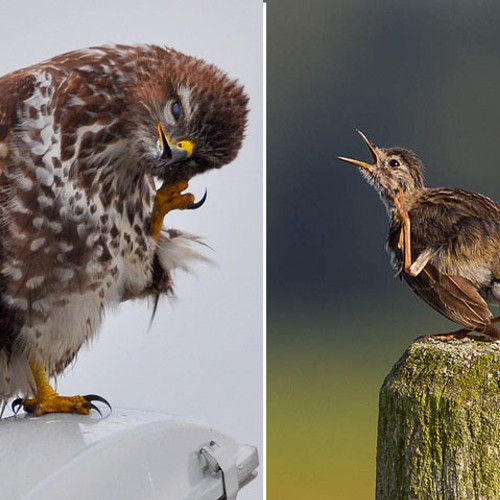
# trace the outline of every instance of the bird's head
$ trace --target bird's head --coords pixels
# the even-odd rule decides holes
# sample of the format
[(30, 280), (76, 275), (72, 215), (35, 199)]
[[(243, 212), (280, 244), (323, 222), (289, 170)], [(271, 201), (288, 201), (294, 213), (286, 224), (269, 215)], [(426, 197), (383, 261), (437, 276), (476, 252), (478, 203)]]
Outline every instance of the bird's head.
[(358, 131), (368, 147), (372, 157), (372, 163), (368, 163), (358, 160), (342, 157), (338, 159), (359, 167), (362, 174), (372, 186), (373, 185), (388, 208), (392, 208), (393, 204), (393, 200), (392, 196), (397, 194), (400, 187), (405, 198), (411, 199), (415, 194), (424, 188), (423, 164), (414, 152), (399, 147), (385, 148), (376, 147), (362, 132)]
[(215, 66), (172, 50), (158, 49), (159, 61), (138, 81), (134, 90), (134, 103), (132, 111), (133, 129), (138, 150), (149, 173), (167, 182), (188, 180), (195, 175), (213, 168), (218, 168), (232, 161), (237, 155), (242, 143), (246, 126), (248, 98), (240, 85)]

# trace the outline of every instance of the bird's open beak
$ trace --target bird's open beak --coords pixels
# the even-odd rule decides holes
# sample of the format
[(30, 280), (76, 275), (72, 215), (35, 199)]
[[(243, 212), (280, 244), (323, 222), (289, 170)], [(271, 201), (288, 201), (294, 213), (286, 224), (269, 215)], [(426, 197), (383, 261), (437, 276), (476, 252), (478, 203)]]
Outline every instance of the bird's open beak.
[(182, 140), (174, 143), (167, 133), (163, 124), (159, 122), (157, 129), (158, 129), (160, 144), (162, 148), (162, 153), (160, 157), (156, 162), (155, 167), (158, 168), (170, 166), (186, 159), (192, 156), (194, 149), (194, 144), (188, 140)]
[(343, 157), (338, 157), (338, 159), (365, 169), (372, 169), (376, 166), (378, 161), (378, 157), (376, 152), (375, 147), (363, 133), (359, 129), (357, 131), (361, 136), (367, 145), (370, 151), (372, 158), (373, 162), (372, 164), (357, 160)]

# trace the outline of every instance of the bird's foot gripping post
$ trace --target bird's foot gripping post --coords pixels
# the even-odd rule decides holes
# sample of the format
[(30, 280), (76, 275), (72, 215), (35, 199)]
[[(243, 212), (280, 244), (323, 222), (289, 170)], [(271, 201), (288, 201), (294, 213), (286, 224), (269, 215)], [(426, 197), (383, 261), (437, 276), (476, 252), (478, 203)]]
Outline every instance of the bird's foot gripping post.
[(447, 333), (434, 334), (430, 334), (419, 336), (416, 340), (425, 341), (431, 339), (444, 341), (465, 339), (466, 338), (478, 341), (485, 341), (500, 340), (500, 329), (494, 324), (500, 322), (500, 316), (491, 319), (489, 324), (482, 329), (477, 329), (475, 332), (470, 329), (464, 328)]
[(30, 365), (36, 386), (37, 395), (35, 398), (17, 399), (12, 402), (12, 409), (16, 414), (21, 406), (28, 413), (32, 413), (38, 416), (48, 413), (74, 413), (88, 415), (90, 410), (94, 410), (101, 414), (100, 410), (93, 403), (93, 401), (98, 401), (103, 403), (111, 409), (110, 404), (103, 398), (97, 395), (75, 396), (60, 396), (50, 385), (46, 371), (42, 365), (32, 362)]
[(164, 218), (168, 212), (177, 209), (196, 209), (202, 206), (206, 199), (207, 194), (206, 192), (200, 201), (196, 202), (194, 196), (189, 193), (182, 193), (188, 186), (188, 181), (183, 180), (173, 184), (164, 183), (161, 188), (157, 191), (152, 212), (150, 225), (153, 238), (157, 241), (159, 240)]

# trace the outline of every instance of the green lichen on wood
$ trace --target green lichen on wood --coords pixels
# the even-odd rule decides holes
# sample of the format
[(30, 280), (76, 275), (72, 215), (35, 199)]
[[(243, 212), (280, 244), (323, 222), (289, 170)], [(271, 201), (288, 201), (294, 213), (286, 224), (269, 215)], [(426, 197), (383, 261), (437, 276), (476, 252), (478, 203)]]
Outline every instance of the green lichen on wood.
[(484, 342), (466, 339), (445, 342), (431, 339), (417, 342), (410, 346), (385, 379), (380, 394), (377, 458), (377, 500), (500, 500), (500, 342)]

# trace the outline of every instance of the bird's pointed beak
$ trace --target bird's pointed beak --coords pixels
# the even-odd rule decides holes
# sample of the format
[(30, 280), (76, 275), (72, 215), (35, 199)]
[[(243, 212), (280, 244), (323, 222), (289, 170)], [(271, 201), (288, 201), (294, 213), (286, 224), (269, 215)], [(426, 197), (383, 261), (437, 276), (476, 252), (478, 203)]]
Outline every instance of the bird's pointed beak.
[(158, 168), (170, 166), (189, 158), (192, 156), (194, 149), (194, 144), (188, 140), (182, 140), (177, 142), (173, 141), (167, 133), (163, 124), (159, 123), (157, 127), (162, 153), (156, 162), (155, 167)]
[(361, 136), (365, 142), (369, 149), (372, 157), (373, 162), (372, 164), (368, 163), (362, 161), (339, 156), (338, 159), (343, 161), (365, 169), (372, 169), (376, 166), (378, 162), (378, 158), (377, 153), (375, 147), (367, 137), (359, 130), (357, 131)]

